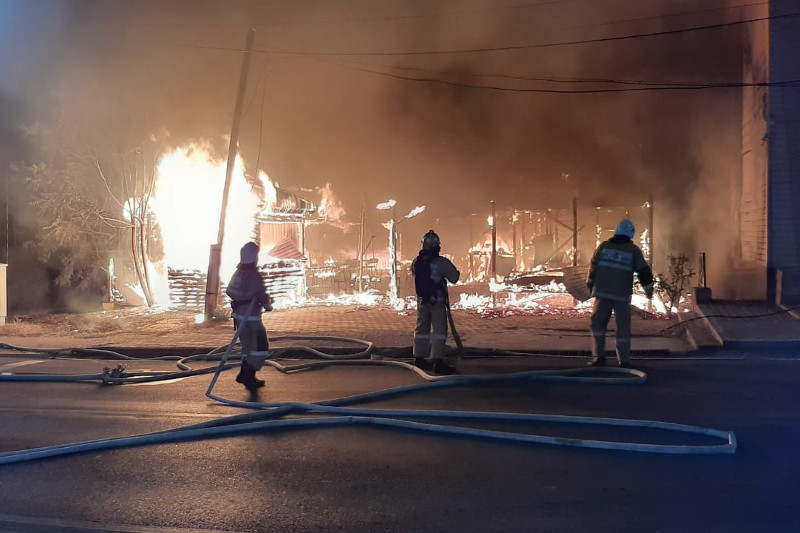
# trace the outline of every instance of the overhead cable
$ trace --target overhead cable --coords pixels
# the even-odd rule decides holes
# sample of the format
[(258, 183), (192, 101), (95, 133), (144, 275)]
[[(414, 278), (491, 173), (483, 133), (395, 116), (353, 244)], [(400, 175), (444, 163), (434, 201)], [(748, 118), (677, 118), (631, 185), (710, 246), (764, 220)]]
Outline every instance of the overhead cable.
[(800, 16), (800, 13), (789, 13), (785, 14), (740, 20), (714, 24), (658, 31), (588, 39), (517, 45), (455, 49), (418, 51), (348, 52), (301, 51), (282, 49), (253, 49), (253, 52), (266, 53), (317, 56), (411, 56), (476, 53), (546, 48), (619, 41), (651, 37), (664, 36), (715, 29), (759, 22)]
[(755, 87), (800, 87), (800, 79), (772, 82), (740, 83), (727, 83), (680, 85), (648, 86), (600, 88), (596, 89), (558, 89), (536, 88), (507, 87), (483, 84), (475, 84), (459, 82), (436, 78), (416, 77), (405, 76), (344, 64), (337, 62), (327, 61), (331, 64), (341, 67), (396, 79), (417, 82), (433, 83), (457, 87), (508, 92), (557, 94), (593, 94), (627, 92), (660, 91), (677, 91)]

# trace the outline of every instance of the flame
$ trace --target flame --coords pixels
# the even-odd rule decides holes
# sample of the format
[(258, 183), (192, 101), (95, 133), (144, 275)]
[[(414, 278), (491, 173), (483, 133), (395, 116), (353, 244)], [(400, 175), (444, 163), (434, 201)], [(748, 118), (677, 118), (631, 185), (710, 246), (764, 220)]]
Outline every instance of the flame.
[[(226, 161), (213, 156), (207, 143), (200, 143), (178, 148), (160, 158), (157, 167), (155, 192), (151, 203), (162, 234), (166, 266), (175, 269), (193, 269), (204, 271), (208, 268), (210, 245), (217, 242), (221, 205), (225, 179)], [(220, 272), (223, 279), (232, 274), (239, 259), (238, 251), (241, 245), (254, 238), (255, 218), (259, 208), (259, 199), (245, 177), (243, 160), (237, 156), (230, 185)], [(265, 184), (271, 184), (265, 174), (261, 177)]]
[(346, 213), (340, 201), (334, 198), (330, 183), (326, 183), (324, 187), (317, 189), (321, 196), (318, 208), (318, 214), (329, 222), (338, 222)]
[(264, 189), (264, 211), (271, 211), (272, 206), (277, 203), (277, 188), (269, 176), (263, 171), (258, 171), (258, 177)]

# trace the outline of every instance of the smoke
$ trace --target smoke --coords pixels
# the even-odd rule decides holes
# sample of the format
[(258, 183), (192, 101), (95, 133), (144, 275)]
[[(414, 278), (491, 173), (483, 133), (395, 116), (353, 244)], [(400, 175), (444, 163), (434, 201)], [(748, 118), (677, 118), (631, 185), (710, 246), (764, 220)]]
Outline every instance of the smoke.
[[(414, 153), (422, 153), (425, 163), (442, 171), (434, 183), (444, 198), (458, 201), (438, 202), (444, 218), (466, 208), (488, 213), (489, 198), (499, 206), (522, 209), (567, 208), (573, 195), (582, 206), (637, 207), (653, 196), (655, 205), (656, 267), (664, 267), (667, 254), (687, 254), (694, 263), (697, 251), (707, 251), (714, 275), (721, 279), (733, 245), (730, 190), (740, 169), (740, 89), (724, 89), (580, 94), (507, 93), (408, 81), (386, 83), (386, 101)], [(407, 74), (410, 64), (431, 78), (430, 71), (456, 74), (432, 75), (458, 84), (577, 90), (627, 87), (602, 83), (529, 83), (476, 75), (499, 71), (529, 77), (634, 80), (713, 84), (737, 82), (741, 79), (741, 28), (722, 29), (624, 41), (497, 53), (495, 61), (486, 61), (486, 54), (438, 56), (436, 60), (405, 58), (394, 61)], [(650, 0), (635, 7), (607, 2), (582, 3), (583, 11), (553, 8), (546, 17), (519, 18), (518, 25), (530, 25), (524, 42), (569, 41), (572, 35), (551, 28), (569, 25), (582, 28), (575, 38), (599, 38), (660, 31), (727, 20), (724, 2), (707, 3), (705, 11), (682, 17), (654, 17), (585, 29), (591, 22), (630, 20), (634, 13), (663, 13), (665, 4)], [(515, 44), (511, 36), (524, 34), (509, 29), (509, 20), (500, 14), (483, 22), (498, 29), (488, 36), (465, 32), (458, 48), (495, 46), (499, 42)], [(433, 48), (453, 48), (453, 32), (443, 32)], [(425, 188), (430, 176), (420, 175), (409, 185)], [(698, 11), (686, 2), (674, 11)], [(463, 241), (463, 228), (456, 237)], [(445, 237), (452, 228), (441, 230)]]
[[(426, 212), (399, 227), (404, 256), (411, 256), (423, 232), (435, 227), (447, 252), (462, 255), (484, 232), (491, 198), (502, 216), (508, 209), (567, 208), (576, 194), (582, 205), (641, 205), (652, 192), (656, 205), (656, 250), (694, 254), (722, 242), (712, 255), (727, 257), (728, 229), (719, 221), (730, 220), (729, 178), (738, 172), (740, 119), (737, 90), (627, 92), (604, 94), (550, 94), (469, 88), (464, 85), (491, 85), (518, 88), (575, 89), (618, 87), (607, 84), (537, 82), (494, 76), (646, 80), (681, 82), (735, 82), (741, 79), (740, 27), (582, 45), (491, 52), (405, 56), (316, 56), (278, 53), (283, 50), (336, 52), (427, 51), (578, 40), (657, 31), (735, 19), (742, 11), (724, 10), (725, 0), (708, 0), (700, 9), (693, 0), (624, 2), (577, 0), (535, 6), (536, 2), (417, 0), (380, 2), (157, 0), (87, 2), (76, 0), (4, 1), (3, 58), (12, 75), (2, 78), (3, 132), (13, 137), (3, 161), (30, 158), (17, 131), (20, 124), (60, 125), (102, 140), (103, 150), (123, 150), (158, 131), (168, 131), (172, 148), (197, 139), (219, 139), (230, 131), (244, 40), (249, 26), (257, 30), (240, 131), (240, 151), (249, 170), (257, 165), (285, 188), (314, 190), (329, 184), (345, 213), (345, 222), (357, 222), (362, 203), (367, 208), (368, 238), (384, 242), (383, 217), (373, 206), (394, 197), (402, 213), (424, 203)], [(322, 245), (342, 241), (353, 247), (357, 239), (352, 235), (320, 239)], [(442, 79), (456, 85), (398, 79), (392, 76)], [(6, 108), (25, 109), (23, 116), (6, 113)]]

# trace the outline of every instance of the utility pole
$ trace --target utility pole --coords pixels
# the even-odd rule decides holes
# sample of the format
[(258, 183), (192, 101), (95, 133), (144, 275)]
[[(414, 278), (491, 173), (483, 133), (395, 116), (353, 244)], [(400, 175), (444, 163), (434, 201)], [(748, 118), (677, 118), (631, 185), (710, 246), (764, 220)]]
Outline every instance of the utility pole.
[(648, 237), (649, 252), (650, 266), (652, 270), (654, 267), (654, 241), (653, 237), (654, 223), (654, 212), (653, 197), (652, 192), (648, 194), (649, 218), (649, 233)]
[(359, 293), (364, 291), (363, 276), (363, 272), (365, 236), (365, 206), (362, 202), (360, 216), (360, 224), (357, 256), (358, 264), (358, 278), (357, 289)]
[(495, 292), (491, 290), (492, 283), (496, 283), (496, 262), (497, 258), (496, 225), (496, 212), (494, 200), (491, 200), (491, 218), (492, 222), (491, 227), (492, 249), (491, 254), (491, 278), (489, 286), (492, 294), (492, 301), (493, 307), (496, 303), (496, 297)]
[(390, 297), (393, 304), (397, 301), (398, 295), (397, 264), (397, 252), (396, 211), (394, 204), (393, 203), (391, 220), (389, 222), (390, 227), (389, 231), (390, 235), (389, 241), (390, 267)]
[(513, 254), (514, 270), (518, 272), (519, 270), (519, 266), (518, 261), (519, 257), (517, 251), (517, 224), (518, 212), (515, 208), (512, 215), (512, 248)]
[(226, 212), (231, 179), (235, 165), (235, 161), (238, 148), (238, 137), (244, 97), (254, 37), (256, 29), (252, 28), (248, 32), (245, 43), (245, 50), (234, 111), (226, 169), (226, 174), (223, 192), (217, 243), (211, 245), (205, 296), (205, 306), (204, 313), (205, 321), (208, 322), (212, 319), (219, 300), (221, 251), (223, 246)]
[(525, 227), (526, 223), (527, 212), (523, 209), (520, 227), (521, 236), (520, 237), (520, 267), (521, 271), (525, 271), (526, 269), (525, 257), (526, 241)]
[(572, 202), (573, 228), (573, 234), (572, 243), (573, 251), (572, 266), (577, 266), (578, 262), (578, 229), (577, 206), (577, 197), (573, 197)]

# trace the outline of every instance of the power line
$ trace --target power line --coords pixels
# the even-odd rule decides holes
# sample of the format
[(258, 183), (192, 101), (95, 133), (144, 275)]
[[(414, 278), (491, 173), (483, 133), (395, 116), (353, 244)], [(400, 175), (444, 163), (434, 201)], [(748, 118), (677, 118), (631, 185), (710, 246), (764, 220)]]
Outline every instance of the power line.
[(775, 82), (749, 83), (732, 83), (710, 84), (682, 85), (635, 87), (591, 89), (550, 89), (520, 88), (456, 82), (434, 78), (420, 78), (404, 76), (352, 66), (345, 65), (331, 61), (325, 61), (340, 67), (407, 81), (433, 83), (457, 87), (508, 92), (556, 94), (595, 94), (624, 92), (661, 91), (675, 91), (757, 87), (800, 87), (800, 79)]
[[(785, 14), (754, 18), (715, 24), (644, 33), (589, 39), (520, 45), (442, 50), (414, 51), (379, 52), (336, 52), (302, 51), (283, 49), (255, 49), (251, 52), (282, 55), (311, 56), (323, 57), (328, 56), (346, 57), (357, 56), (416, 56), (458, 54), (535, 49), (619, 41), (642, 38), (664, 36), (729, 27), (759, 22), (800, 16), (800, 13), (789, 13)], [(176, 44), (172, 46), (177, 46), (224, 51), (243, 52), (243, 49), (230, 47), (183, 44)]]
[(733, 5), (699, 10), (668, 13), (644, 17), (615, 20), (599, 23), (565, 27), (565, 29), (577, 29), (597, 27), (636, 22), (642, 22), (650, 20), (658, 20), (667, 18), (671, 18), (720, 11), (726, 11), (750, 7), (765, 6), (769, 4), (768, 0), (756, 3)]
[[(504, 51), (544, 48), (626, 40), (648, 37), (662, 36), (728, 27), (764, 21), (799, 16), (800, 12), (780, 15), (755, 18), (708, 25), (646, 33), (642, 33), (591, 39), (520, 45), (461, 49), (397, 52), (314, 52), (284, 51), (280, 53), (300, 55), (329, 56), (401, 56), (424, 55), (456, 54)], [(259, 52), (274, 53), (268, 50), (253, 50)]]
[[(407, 70), (434, 74), (498, 78), (525, 81), (536, 81), (552, 83), (579, 84), (587, 83), (600, 84), (600, 83), (639, 86), (658, 86), (695, 87), (699, 85), (707, 85), (711, 83), (691, 82), (649, 81), (641, 80), (598, 78), (555, 77), (545, 76), (527, 76), (490, 72), (472, 72), (449, 70), (439, 70), (408, 66), (379, 64), (372, 65), (366, 64), (368, 66), (400, 70)], [(355, 65), (364, 66), (362, 62)], [(344, 66), (346, 63), (338, 66)]]
[[(527, 3), (504, 6), (494, 6), (472, 9), (423, 13), (411, 15), (404, 15), (334, 20), (283, 22), (267, 23), (254, 25), (261, 28), (272, 27), (315, 25), (335, 25), (395, 21), (416, 20), (430, 18), (470, 15), (480, 13), (517, 10), (580, 2), (584, 0), (550, 0), (542, 2)], [(768, 5), (767, 1), (755, 3), (735, 5), (681, 12), (604, 22), (600, 23), (566, 27), (568, 29), (572, 29), (605, 26), (614, 24), (635, 22), (720, 11), (726, 11), (749, 7)]]

